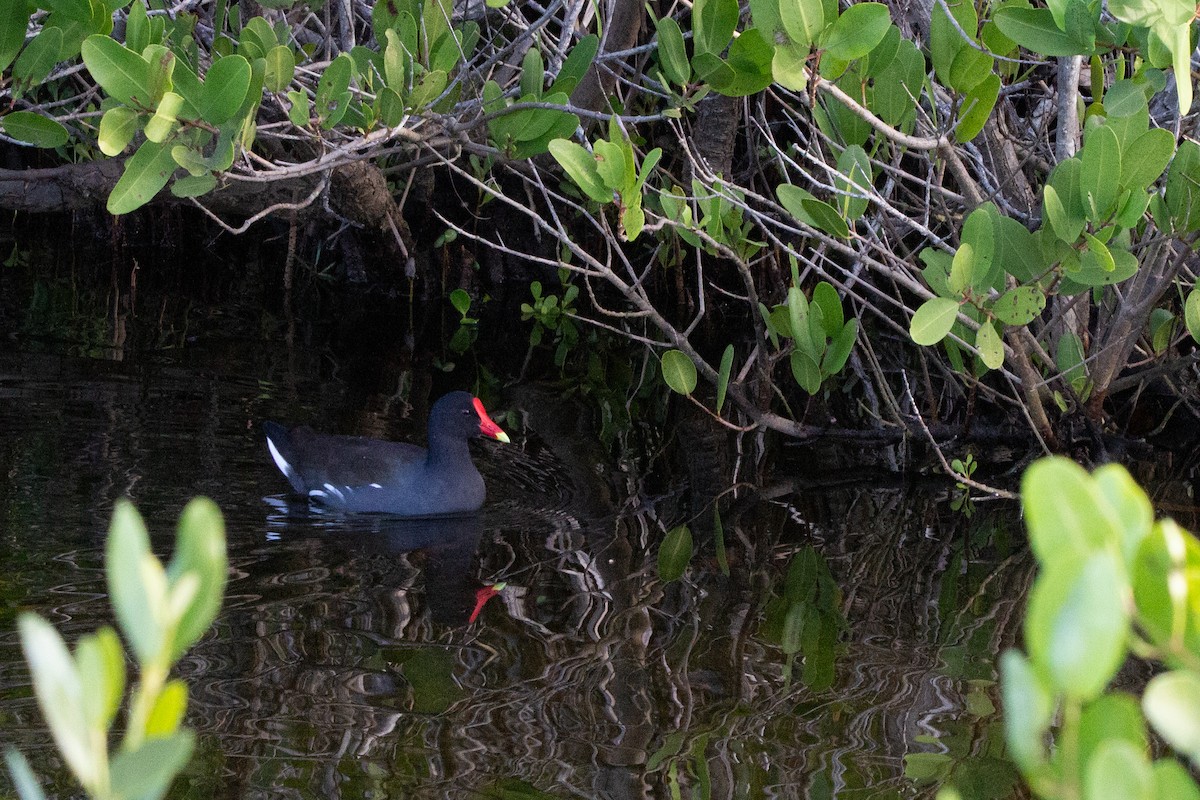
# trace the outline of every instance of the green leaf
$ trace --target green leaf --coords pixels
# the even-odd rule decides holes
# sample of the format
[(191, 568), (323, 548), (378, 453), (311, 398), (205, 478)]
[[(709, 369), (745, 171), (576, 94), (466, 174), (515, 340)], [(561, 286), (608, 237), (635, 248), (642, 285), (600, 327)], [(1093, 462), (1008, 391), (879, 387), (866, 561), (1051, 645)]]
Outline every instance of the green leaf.
[[(570, 96), (591, 66), (599, 50), (599, 38), (595, 33), (585, 36), (571, 48), (547, 94), (563, 93)], [(681, 50), (684, 54), (683, 66), (687, 69), (686, 51)], [(660, 29), (660, 56), (661, 58), (662, 34)], [(682, 34), (680, 33), (679, 44), (682, 45)], [(674, 27), (679, 30), (677, 22)]]
[(145, 734), (149, 738), (154, 738), (168, 736), (180, 729), (186, 712), (188, 694), (187, 685), (181, 680), (175, 679), (167, 682), (158, 696), (146, 722)]
[(1018, 6), (1005, 6), (997, 10), (993, 17), (993, 21), (1004, 35), (1026, 49), (1047, 56), (1063, 56), (1080, 55), (1086, 52), (1078, 42), (1058, 27), (1054, 20), (1052, 12), (1048, 9), (1023, 8)]
[(1200, 229), (1200, 144), (1185, 138), (1179, 145), (1168, 172), (1165, 199), (1174, 229), (1179, 232), (1189, 232)]
[(523, 57), (520, 82), (520, 96), (533, 98), (536, 102), (541, 96), (545, 81), (545, 66), (540, 50), (535, 46), (530, 46)]
[(960, 306), (959, 302), (951, 298), (935, 297), (925, 301), (915, 312), (910, 323), (910, 335), (917, 345), (928, 346), (938, 343), (948, 335), (957, 317)]
[(148, 203), (166, 184), (177, 165), (172, 157), (170, 142), (157, 143), (146, 140), (126, 162), (124, 172), (108, 197), (107, 208), (110, 214), (118, 215), (130, 212)]
[(661, 367), (664, 379), (670, 389), (682, 395), (690, 395), (696, 387), (698, 378), (696, 366), (686, 354), (678, 350), (668, 350), (661, 355)]
[(12, 74), (15, 81), (30, 86), (43, 82), (60, 59), (59, 55), (63, 45), (63, 31), (56, 27), (47, 27), (31, 40), (13, 65)]
[(1193, 670), (1177, 669), (1155, 676), (1147, 686), (1143, 696), (1143, 708), (1147, 718), (1156, 731), (1175, 749), (1190, 759), (1194, 765), (1200, 764), (1200, 675)]
[(727, 80), (713, 80), (713, 87), (723, 95), (734, 97), (748, 96), (760, 92), (773, 82), (772, 65), (774, 54), (774, 47), (766, 40), (758, 29), (752, 28), (742, 32), (730, 45), (726, 64), (732, 71), (732, 76)]
[(808, 354), (814, 362), (823, 349), (824, 341), (819, 344), (814, 341), (810, 333), (808, 300), (794, 284), (788, 290), (786, 306), (790, 336), (794, 339), (797, 348)]
[(993, 324), (989, 320), (981, 323), (976, 336), (975, 345), (984, 364), (991, 369), (998, 369), (1003, 365), (1005, 353), (1002, 341)]
[(163, 143), (173, 134), (178, 127), (177, 114), (184, 104), (183, 97), (173, 92), (165, 92), (162, 97), (154, 114), (145, 126), (144, 131), (147, 140), (154, 143)]
[(803, 92), (807, 86), (807, 75), (806, 70), (809, 53), (808, 46), (802, 47), (788, 43), (776, 45), (771, 67), (772, 74), (775, 81), (785, 88), (797, 92)]
[(1079, 764), (1086, 767), (1094, 758), (1101, 745), (1107, 741), (1120, 741), (1130, 745), (1139, 751), (1144, 751), (1147, 745), (1146, 726), (1138, 700), (1130, 695), (1122, 693), (1107, 693), (1086, 704), (1079, 719)]
[[(969, 0), (947, 0), (945, 6), (939, 2), (932, 3), (930, 24), (929, 47), (932, 64), (937, 77), (945, 86), (952, 86), (951, 73), (953, 64), (959, 53), (970, 45), (964, 38), (962, 32), (967, 32), (967, 36), (973, 36), (978, 27), (978, 18), (974, 3)], [(953, 16), (953, 20), (947, 13), (947, 8)]]
[(824, 32), (821, 37), (821, 43), (826, 55), (840, 61), (851, 61), (865, 56), (881, 42), (891, 24), (890, 14), (886, 5), (874, 2), (861, 2), (850, 5)]
[(66, 144), (69, 139), (69, 133), (65, 127), (56, 120), (28, 111), (15, 111), (0, 118), (0, 123), (7, 134), (14, 139), (41, 148), (55, 148)]
[(791, 215), (801, 222), (815, 229), (846, 239), (850, 236), (849, 228), (846, 222), (831, 205), (819, 200), (806, 190), (790, 184), (780, 184), (776, 190), (780, 202)]
[(964, 97), (955, 131), (955, 139), (962, 144), (971, 141), (981, 132), (997, 102), (1001, 84), (999, 76), (993, 73), (988, 75), (981, 81)]
[(1080, 562), (1091, 553), (1120, 538), (1115, 526), (1117, 515), (1099, 491), (1095, 482), (1082, 467), (1066, 458), (1040, 459), (1028, 468), (1022, 477), (1021, 496), (1032, 549), (1043, 564), (1062, 562), (1071, 564)]
[(844, 324), (844, 314), (840, 298), (835, 287), (827, 281), (819, 281), (813, 291), (812, 303), (820, 308), (822, 313), (822, 322), (824, 329), (824, 335), (829, 338), (833, 338), (841, 332)]
[(169, 737), (147, 739), (136, 750), (123, 750), (113, 758), (111, 768), (111, 785), (115, 796), (130, 798), (157, 798), (164, 795), (177, 774), (185, 767), (194, 748), (194, 733), (185, 729)]
[(1155, 761), (1152, 766), (1154, 779), (1154, 796), (1159, 800), (1200, 800), (1200, 790), (1187, 771), (1179, 762), (1172, 758), (1166, 758)]
[(964, 46), (959, 50), (952, 63), (949, 76), (951, 88), (960, 93), (968, 93), (992, 73), (994, 66), (994, 59), (988, 54), (970, 46)]
[(610, 190), (617, 191), (624, 189), (627, 166), (624, 149), (619, 144), (601, 139), (594, 143), (595, 162), (597, 173)]
[(180, 517), (176, 539), (176, 548), (167, 571), (168, 582), (173, 590), (187, 574), (195, 575), (199, 585), (197, 592), (180, 618), (171, 649), (171, 659), (176, 659), (203, 635), (215, 618), (223, 598), (228, 566), (226, 552), (224, 523), (219, 509), (211, 500), (198, 496), (189, 502)]
[(1189, 333), (1195, 341), (1200, 342), (1200, 290), (1193, 289), (1188, 295), (1185, 304), (1185, 323)]
[[(287, 89), (293, 79), (296, 65), (295, 56), (290, 47), (281, 44), (270, 49), (266, 55), (265, 87), (271, 92), (280, 93)], [(222, 63), (230, 57), (227, 57), (216, 63)], [(249, 84), (247, 75), (247, 88)], [(209, 75), (211, 79), (211, 70)]]
[(135, 135), (140, 114), (135, 110), (127, 106), (113, 106), (106, 111), (102, 117), (99, 130), (98, 142), (101, 150), (106, 156), (116, 156), (123, 152)]
[(353, 69), (353, 60), (347, 53), (342, 53), (325, 68), (318, 83), (314, 103), (320, 126), (324, 129), (330, 129), (338, 123), (344, 115), (351, 99), (348, 90)]
[(821, 366), (822, 375), (832, 375), (837, 374), (841, 371), (849, 357), (857, 338), (858, 320), (852, 319), (843, 325), (841, 329), (832, 339), (824, 355)]
[(5, 749), (5, 760), (13, 787), (16, 789), (19, 800), (47, 800), (40, 784), (23, 754), (10, 746)]
[(550, 142), (548, 148), (550, 153), (575, 183), (590, 198), (601, 203), (613, 203), (613, 190), (606, 186), (600, 175), (595, 157), (580, 145), (565, 139), (557, 139)]
[(123, 103), (142, 110), (152, 109), (158, 100), (154, 95), (151, 65), (138, 54), (129, 50), (108, 36), (98, 34), (87, 37), (82, 44), (81, 52), (84, 62), (92, 76), (105, 90), (108, 94)]
[(1154, 128), (1139, 136), (1122, 158), (1122, 171), (1120, 181), (1122, 187), (1137, 189), (1144, 189), (1162, 175), (1175, 151), (1175, 139), (1170, 131), (1160, 128)]
[(685, 525), (680, 525), (667, 533), (659, 549), (658, 556), (658, 569), (660, 579), (669, 583), (682, 577), (691, 559), (693, 551), (693, 539), (689, 528)]
[(1081, 162), (1079, 178), (1079, 200), (1089, 220), (1096, 224), (1102, 223), (1113, 212), (1121, 187), (1119, 177), (1122, 173), (1122, 161), (1119, 143), (1115, 134), (1108, 126), (1091, 127), (1079, 156)]
[(790, 354), (789, 361), (794, 378), (799, 386), (810, 395), (814, 395), (819, 392), (823, 378), (815, 356), (810, 352), (795, 348)]
[[(1125, 572), (1110, 550), (1093, 551), (1080, 562), (1057, 560), (1047, 563), (1034, 586), (1025, 623), (1025, 640), (1033, 662), (1044, 672), (1060, 692), (1080, 700), (1090, 700), (1102, 692), (1125, 659), (1130, 620), (1125, 598), (1129, 590)], [(1059, 495), (1058, 503), (1071, 506), (1071, 500)]]
[(1027, 325), (1039, 316), (1045, 308), (1047, 298), (1039, 286), (1031, 286), (1020, 286), (1007, 291), (996, 300), (991, 309), (998, 320), (1007, 325)]
[(687, 57), (685, 42), (679, 25), (672, 17), (664, 17), (655, 21), (658, 39), (658, 57), (667, 78), (674, 84), (683, 87), (691, 81), (691, 67)]
[(872, 184), (871, 177), (872, 173), (870, 160), (863, 148), (857, 145), (852, 145), (845, 148), (838, 159), (837, 165), (839, 174), (834, 183), (836, 189), (839, 193), (838, 206), (843, 217), (848, 220), (856, 220), (862, 217), (868, 207)]
[(23, 0), (12, 0), (0, 4), (0, 72), (4, 71), (13, 61), (23, 46), (31, 15), (36, 6)]
[(1052, 185), (1048, 184), (1043, 187), (1044, 201), (1044, 215), (1049, 221), (1052, 229), (1059, 240), (1068, 243), (1073, 243), (1077, 241), (1087, 221), (1081, 218), (1072, 218), (1068, 213), (1056, 189)]
[(177, 197), (184, 198), (201, 196), (213, 190), (217, 184), (217, 177), (209, 172), (199, 175), (188, 175), (173, 181), (171, 188), (172, 194)]
[(1101, 743), (1085, 766), (1084, 781), (1084, 795), (1089, 800), (1153, 800), (1154, 777), (1145, 750), (1121, 739), (1110, 739)]
[(1006, 740), (1011, 756), (1024, 773), (1028, 773), (1046, 760), (1044, 740), (1055, 710), (1054, 700), (1036, 671), (1023, 654), (1010, 648), (1000, 658), (1001, 688), (1004, 710), (1003, 716)]
[(75, 664), (58, 632), (47, 622), (35, 614), (23, 612), (17, 619), (23, 652), (30, 669), (39, 706), (61, 754), (76, 776), (85, 786), (94, 784), (103, 771), (104, 739), (96, 741), (85, 717), (82, 684)]
[(729, 344), (724, 350), (720, 364), (716, 389), (716, 411), (719, 415), (723, 407), (731, 374), (732, 366), (735, 353), (733, 345)]
[[(151, 560), (157, 561), (150, 551), (148, 535), (141, 517), (129, 501), (122, 499), (115, 504), (106, 547), (106, 571), (109, 594), (117, 620), (124, 635), (138, 659), (143, 663), (150, 663), (157, 657), (162, 647), (162, 634), (154, 609), (163, 598), (152, 595), (154, 587), (146, 581), (144, 567)], [(165, 574), (161, 588), (165, 590)]]
[(95, 633), (82, 636), (76, 647), (76, 659), (84, 700), (83, 710), (88, 729), (93, 731), (108, 730), (114, 718), (125, 688), (125, 662), (119, 639), (112, 628), (104, 626)]
[(131, 4), (126, 18), (125, 45), (134, 52), (141, 53), (150, 43), (150, 25), (145, 5), (139, 1)]
[(780, 22), (793, 44), (807, 51), (811, 44), (817, 41), (826, 27), (823, 3), (819, 0), (779, 0), (778, 5)]
[[(729, 43), (735, 30), (739, 14), (738, 0), (696, 0), (692, 12), (693, 36), (693, 45), (697, 56), (701, 54), (719, 55)], [(694, 59), (693, 66), (697, 66)]]

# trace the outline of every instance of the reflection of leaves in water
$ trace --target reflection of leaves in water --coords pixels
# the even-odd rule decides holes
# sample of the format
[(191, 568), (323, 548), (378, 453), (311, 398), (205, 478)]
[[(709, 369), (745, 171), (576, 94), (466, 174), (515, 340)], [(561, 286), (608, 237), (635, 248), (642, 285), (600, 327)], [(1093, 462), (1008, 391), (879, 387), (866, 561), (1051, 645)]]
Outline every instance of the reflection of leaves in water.
[(780, 593), (768, 602), (760, 634), (765, 641), (780, 648), (788, 657), (788, 678), (794, 655), (803, 657), (801, 680), (809, 688), (819, 690), (831, 687), (835, 676), (835, 662), (839, 637), (846, 628), (846, 621), (840, 610), (841, 592), (823, 558), (809, 545), (793, 556)]

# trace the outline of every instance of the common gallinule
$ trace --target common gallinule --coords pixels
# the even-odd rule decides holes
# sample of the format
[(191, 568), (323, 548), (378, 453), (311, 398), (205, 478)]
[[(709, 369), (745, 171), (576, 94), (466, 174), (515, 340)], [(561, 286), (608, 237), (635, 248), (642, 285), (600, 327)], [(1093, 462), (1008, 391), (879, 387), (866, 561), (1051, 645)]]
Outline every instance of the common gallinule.
[(489, 418), (480, 400), (461, 390), (442, 396), (432, 407), (428, 422), (428, 450), (414, 445), (350, 436), (319, 434), (304, 426), (289, 430), (274, 422), (264, 422), (268, 447), (275, 462), (295, 491), (329, 508), (355, 512), (379, 512), (408, 516), (431, 516), (479, 510), (485, 498), (485, 485), (471, 458), (467, 441), (480, 434), (508, 443), (508, 435)]

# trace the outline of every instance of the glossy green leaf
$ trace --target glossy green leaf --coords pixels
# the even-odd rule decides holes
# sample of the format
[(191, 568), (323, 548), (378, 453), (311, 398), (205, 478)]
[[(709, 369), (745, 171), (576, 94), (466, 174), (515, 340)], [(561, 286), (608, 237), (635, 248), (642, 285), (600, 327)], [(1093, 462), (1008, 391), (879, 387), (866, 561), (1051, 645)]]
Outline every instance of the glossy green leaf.
[(712, 79), (713, 88), (723, 95), (734, 97), (741, 97), (759, 93), (773, 82), (772, 66), (774, 55), (774, 46), (768, 43), (759, 30), (752, 28), (742, 32), (730, 45), (726, 63), (732, 74), (727, 79), (717, 78)]
[(1139, 136), (1122, 159), (1122, 170), (1120, 182), (1123, 187), (1138, 189), (1144, 189), (1161, 176), (1168, 165), (1175, 151), (1175, 139), (1169, 130), (1154, 128)]
[(691, 80), (691, 67), (687, 55), (684, 38), (679, 24), (672, 17), (663, 17), (656, 21), (659, 62), (667, 79), (677, 86), (686, 86)]
[(544, 87), (545, 79), (545, 65), (540, 51), (535, 45), (527, 49), (522, 61), (520, 84), (520, 93), (522, 97), (540, 98)]
[(851, 353), (857, 339), (858, 325), (858, 320), (852, 319), (843, 325), (840, 331), (834, 336), (825, 352), (821, 365), (821, 371), (823, 375), (832, 375), (840, 373)]
[(35, 614), (23, 613), (17, 619), (23, 652), (30, 669), (39, 706), (63, 758), (85, 785), (92, 785), (102, 773), (104, 742), (95, 743), (84, 715), (84, 702), (82, 686), (76, 667), (60, 635), (50, 624)]
[(790, 353), (789, 362), (793, 376), (799, 386), (808, 394), (815, 395), (820, 391), (822, 380), (821, 370), (813, 353), (799, 349), (795, 349)]
[(778, 7), (781, 24), (793, 44), (806, 51), (821, 36), (827, 25), (822, 0), (779, 0)]
[(1049, 9), (1039, 8), (1024, 8), (1017, 6), (1006, 6), (998, 9), (992, 18), (1003, 34), (1025, 49), (1047, 56), (1062, 56), (1079, 55), (1085, 52), (1080, 43), (1058, 27)]
[(964, 94), (968, 93), (991, 75), (994, 67), (994, 59), (988, 54), (971, 46), (964, 46), (958, 51), (951, 65), (949, 75), (950, 87), (957, 92)]
[(1188, 295), (1185, 304), (1185, 323), (1189, 333), (1195, 341), (1200, 342), (1200, 290), (1193, 289)]
[[(149, 550), (149, 538), (141, 517), (131, 503), (123, 499), (115, 504), (106, 545), (106, 571), (109, 594), (119, 626), (137, 658), (144, 663), (154, 661), (162, 648), (163, 636), (154, 610), (164, 599), (154, 594), (156, 586), (146, 578), (148, 561), (158, 562)], [(161, 584), (158, 589), (165, 589), (165, 574)], [(148, 146), (144, 144), (138, 152), (142, 152)]]
[(1090, 220), (1095, 224), (1103, 222), (1113, 211), (1120, 189), (1119, 177), (1122, 173), (1122, 161), (1119, 142), (1109, 126), (1097, 126), (1089, 131), (1079, 157), (1081, 162), (1079, 180), (1079, 202)]
[(174, 196), (184, 198), (201, 196), (213, 190), (217, 184), (217, 177), (209, 172), (198, 175), (188, 175), (174, 181), (171, 186), (171, 191)]
[(5, 749), (5, 760), (11, 782), (17, 793), (19, 800), (46, 800), (44, 792), (32, 769), (23, 755), (11, 746)]
[(173, 92), (165, 92), (162, 97), (154, 114), (147, 123), (144, 129), (145, 137), (152, 143), (164, 143), (178, 127), (177, 115), (184, 103), (183, 97)]
[(1056, 562), (1076, 563), (1108, 542), (1119, 539), (1114, 520), (1109, 515), (1110, 507), (1098, 490), (1095, 480), (1079, 465), (1067, 459), (1054, 457), (1040, 460), (1029, 467), (1022, 477), (1021, 496), (1032, 548), (1044, 565)]
[[(296, 65), (295, 56), (290, 47), (280, 44), (268, 51), (265, 57), (266, 61), (265, 86), (269, 91), (277, 93), (285, 91), (293, 79)], [(221, 63), (227, 59), (221, 59)]]
[[(696, 55), (705, 54), (717, 56), (724, 51), (732, 38), (738, 20), (739, 10), (737, 0), (696, 0), (692, 10), (693, 44)], [(697, 66), (693, 59), (693, 67)]]
[(1192, 670), (1179, 669), (1156, 675), (1147, 686), (1143, 696), (1143, 708), (1147, 718), (1156, 731), (1175, 749), (1192, 760), (1193, 764), (1200, 764), (1200, 674)]
[(834, 180), (835, 188), (839, 193), (838, 200), (838, 209), (846, 220), (856, 220), (862, 217), (868, 207), (872, 184), (871, 178), (872, 174), (870, 160), (863, 148), (857, 145), (852, 145), (844, 149), (837, 162), (839, 176)]
[(1154, 762), (1152, 766), (1155, 785), (1154, 793), (1157, 800), (1200, 800), (1200, 790), (1187, 771), (1179, 762), (1172, 758), (1164, 758)]
[(1044, 215), (1049, 221), (1052, 229), (1057, 237), (1063, 242), (1072, 243), (1078, 239), (1086, 223), (1085, 219), (1072, 217), (1067, 211), (1057, 190), (1051, 185), (1047, 184), (1043, 188), (1043, 207)]
[(813, 292), (812, 303), (820, 308), (822, 312), (822, 321), (825, 337), (834, 338), (841, 330), (845, 322), (841, 299), (833, 285), (826, 281), (820, 281), (814, 288)]
[(95, 633), (82, 636), (77, 645), (75, 654), (84, 702), (83, 711), (89, 730), (107, 730), (114, 719), (124, 692), (126, 679), (124, 655), (117, 634), (112, 628), (104, 626)]
[(1003, 366), (1004, 358), (1004, 350), (1003, 343), (993, 324), (988, 321), (981, 323), (976, 335), (975, 346), (983, 363), (990, 369), (998, 369)]
[(665, 582), (672, 582), (682, 577), (692, 557), (693, 551), (693, 539), (689, 528), (685, 525), (680, 525), (668, 532), (659, 548), (658, 557), (659, 578)]
[(69, 133), (65, 127), (56, 120), (28, 111), (14, 111), (0, 118), (0, 125), (11, 138), (41, 148), (54, 148), (64, 145), (69, 139)]
[(129, 50), (108, 36), (96, 34), (83, 41), (81, 52), (84, 62), (92, 76), (108, 94), (121, 102), (139, 109), (150, 110), (157, 100), (152, 89), (151, 65), (140, 55)]
[(613, 202), (613, 190), (606, 185), (598, 170), (595, 157), (580, 145), (565, 139), (557, 139), (549, 143), (549, 152), (580, 189), (589, 197), (597, 202), (608, 203)]
[(810, 51), (807, 46), (803, 47), (789, 43), (776, 45), (772, 60), (771, 69), (774, 81), (787, 89), (798, 92), (804, 91), (807, 86), (807, 74), (806, 70)]
[(910, 335), (916, 344), (926, 346), (936, 344), (946, 337), (957, 318), (960, 305), (954, 298), (935, 297), (925, 301), (915, 312), (910, 323)]
[(597, 173), (606, 186), (613, 191), (621, 190), (625, 184), (627, 165), (624, 150), (619, 144), (602, 139), (596, 141), (593, 145), (595, 157), (594, 159)]
[(735, 352), (732, 343), (725, 348), (723, 353), (718, 374), (718, 379), (716, 387), (716, 412), (720, 414), (723, 407), (730, 379)]
[(348, 90), (353, 68), (353, 60), (347, 53), (342, 53), (327, 66), (319, 80), (314, 101), (316, 114), (322, 128), (329, 129), (335, 126), (344, 115), (351, 98)]
[(186, 729), (167, 737), (147, 739), (137, 749), (120, 751), (112, 760), (110, 778), (115, 796), (131, 798), (158, 798), (165, 794), (174, 778), (188, 762), (194, 748), (194, 734)]
[(1055, 354), (1055, 361), (1064, 378), (1068, 381), (1076, 392), (1081, 392), (1087, 381), (1087, 373), (1083, 345), (1078, 335), (1070, 331), (1060, 337)]
[(670, 389), (677, 393), (684, 395), (689, 395), (695, 390), (698, 378), (696, 366), (686, 354), (678, 350), (668, 350), (661, 355), (661, 368), (664, 379)]
[(23, 47), (30, 17), (34, 10), (34, 5), (23, 0), (11, 0), (0, 4), (0, 72), (4, 71), (12, 62)]
[(1170, 519), (1155, 524), (1140, 545), (1132, 572), (1132, 577), (1139, 624), (1147, 640), (1162, 650), (1184, 649), (1193, 653), (1200, 652), (1200, 543)]
[(1145, 750), (1121, 739), (1109, 739), (1101, 743), (1085, 766), (1084, 781), (1084, 795), (1087, 800), (1152, 800), (1154, 796), (1154, 778)]
[(1020, 651), (1009, 649), (1000, 657), (1001, 688), (1004, 710), (1003, 719), (1009, 752), (1016, 763), (1027, 773), (1046, 760), (1044, 740), (1055, 710), (1054, 699), (1034, 668)]
[(1166, 204), (1175, 232), (1190, 232), (1200, 229), (1200, 145), (1190, 139), (1184, 139), (1179, 145), (1168, 172), (1165, 197)]
[(999, 76), (992, 72), (976, 85), (963, 99), (957, 124), (955, 130), (955, 137), (958, 142), (965, 143), (974, 139), (982, 130), (990, 116), (998, 99), (1001, 83)]
[(991, 309), (997, 319), (1007, 325), (1026, 325), (1038, 317), (1044, 309), (1046, 304), (1046, 296), (1038, 286), (1020, 286), (1007, 291), (996, 300)]
[(99, 130), (98, 142), (101, 150), (107, 156), (116, 156), (123, 152), (130, 142), (137, 131), (139, 116), (137, 111), (127, 106), (114, 106), (106, 111), (102, 117)]
[(849, 228), (846, 222), (831, 205), (819, 200), (806, 190), (790, 184), (780, 184), (776, 190), (780, 202), (789, 213), (798, 220), (814, 228), (844, 239), (850, 236)]
[[(1110, 550), (1098, 549), (1083, 557), (1082, 561), (1070, 561), (1059, 558), (1046, 562), (1031, 594), (1025, 626), (1025, 640), (1032, 662), (1043, 670), (1056, 689), (1069, 696), (1082, 700), (1092, 699), (1102, 692), (1124, 660), (1131, 621), (1125, 599), (1128, 589), (1123, 570)], [(1064, 492), (1056, 501), (1065, 507), (1074, 504)]]
[(1127, 694), (1114, 692), (1104, 694), (1085, 705), (1079, 719), (1078, 728), (1078, 752), (1081, 771), (1087, 769), (1102, 744), (1107, 741), (1116, 740), (1130, 745), (1141, 752), (1147, 747), (1146, 724), (1137, 698)]
[(171, 650), (171, 659), (176, 659), (201, 637), (213, 622), (222, 602), (228, 569), (223, 518), (216, 504), (206, 498), (198, 497), (191, 500), (181, 514), (176, 535), (176, 548), (167, 571), (168, 580), (174, 588), (186, 574), (194, 574), (199, 582), (199, 590), (179, 620)]
[(827, 56), (842, 61), (851, 61), (865, 56), (879, 44), (891, 24), (891, 18), (887, 6), (876, 2), (861, 2), (850, 5), (822, 34), (820, 43)]
[[(599, 37), (595, 34), (590, 34), (580, 39), (569, 51), (554, 81), (547, 91), (547, 94), (562, 93), (570, 96), (591, 67), (599, 49)], [(687, 67), (686, 52), (684, 51), (684, 66)], [(682, 45), (682, 33), (678, 42)], [(660, 29), (660, 49), (662, 34)], [(677, 22), (674, 27), (678, 30)]]
[(187, 685), (182, 680), (174, 679), (167, 682), (158, 696), (147, 719), (145, 734), (150, 738), (169, 736), (180, 729), (186, 712), (188, 695)]
[(12, 76), (16, 82), (31, 86), (43, 82), (60, 58), (60, 52), (63, 46), (63, 34), (61, 29), (56, 27), (46, 27), (27, 44), (13, 65)]
[[(970, 46), (960, 31), (973, 35), (978, 26), (978, 18), (974, 3), (969, 0), (947, 0), (945, 7), (939, 1), (932, 4), (930, 21), (929, 48), (932, 64), (937, 77), (945, 86), (952, 86), (951, 75), (952, 65), (962, 49)], [(946, 12), (947, 7), (953, 15), (953, 20)]]
[(125, 164), (125, 170), (110, 194), (107, 203), (107, 210), (114, 215), (127, 213), (146, 204), (165, 186), (176, 166), (171, 154), (170, 142), (159, 143), (145, 141)]

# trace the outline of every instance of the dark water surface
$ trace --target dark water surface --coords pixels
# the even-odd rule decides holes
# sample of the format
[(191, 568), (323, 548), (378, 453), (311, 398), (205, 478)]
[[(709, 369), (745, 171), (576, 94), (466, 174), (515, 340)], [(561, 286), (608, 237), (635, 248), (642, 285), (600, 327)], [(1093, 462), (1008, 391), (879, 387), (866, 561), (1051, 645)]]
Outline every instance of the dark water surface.
[[(489, 502), (478, 516), (436, 521), (339, 518), (288, 505), (259, 431), (263, 419), (318, 422), (327, 430), (419, 438), (427, 396), (473, 383), (465, 363), (444, 375), (401, 351), (402, 335), (383, 336), (377, 350), (341, 347), (336, 330), (291, 332), (274, 312), (255, 311), (231, 321), (214, 305), (131, 299), (127, 288), (81, 292), (64, 275), (35, 284), (9, 272), (0, 366), (0, 743), (22, 749), (55, 795), (76, 794), (38, 716), (14, 628), (18, 610), (37, 610), (71, 638), (110, 621), (101, 561), (105, 531), (114, 500), (129, 495), (146, 517), (157, 552), (170, 552), (175, 517), (193, 494), (212, 496), (226, 515), (231, 573), (225, 605), (213, 629), (185, 657), (179, 670), (191, 689), (188, 723), (199, 731), (197, 756), (170, 793), (175, 798), (670, 797), (677, 786), (683, 797), (917, 797), (950, 776), (972, 797), (1008, 797), (1014, 777), (1004, 759), (993, 661), (1016, 637), (1033, 566), (1011, 509), (981, 508), (971, 520), (950, 510), (944, 490), (921, 493), (900, 485), (817, 487), (799, 480), (733, 501), (722, 514), (727, 576), (715, 549), (711, 514), (692, 520), (697, 552), (684, 579), (666, 585), (658, 577), (658, 545), (684, 504), (646, 492), (636, 468), (618, 463), (590, 432), (589, 410), (550, 386), (516, 385), (495, 390), (489, 404), (514, 444), (481, 443), (475, 453), (489, 486)], [(829, 603), (786, 597), (789, 565), (803, 558), (837, 585)], [(791, 601), (822, 622), (789, 657), (776, 624)], [(497, 580), (508, 586), (468, 625), (478, 587)], [(360, 375), (395, 376), (364, 390)]]

